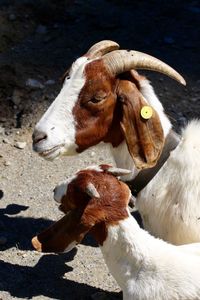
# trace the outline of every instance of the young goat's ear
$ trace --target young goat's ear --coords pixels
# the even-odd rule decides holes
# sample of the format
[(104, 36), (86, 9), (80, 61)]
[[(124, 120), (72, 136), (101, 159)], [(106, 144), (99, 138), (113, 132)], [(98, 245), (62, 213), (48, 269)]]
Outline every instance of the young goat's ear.
[(53, 252), (57, 253), (63, 252), (67, 252), (73, 249), (84, 237), (86, 233), (90, 230), (92, 226), (89, 222), (85, 223), (81, 222), (82, 213), (78, 210), (71, 211), (61, 219), (45, 230), (36, 236), (32, 240), (32, 244), (34, 248), (38, 251), (43, 252)]
[[(43, 252), (67, 252), (73, 249), (77, 244), (81, 242), (84, 237), (92, 228), (97, 222), (104, 219), (104, 211), (99, 209), (98, 204), (98, 199), (100, 196), (94, 186), (89, 185), (89, 194), (92, 199), (89, 200), (86, 206), (81, 206), (68, 212), (64, 217), (33, 238), (32, 243), (33, 247), (38, 251)], [(87, 187), (86, 192), (87, 194)]]
[(164, 138), (163, 131), (158, 114), (153, 108), (148, 105), (144, 98), (135, 85), (135, 84), (125, 80), (120, 80), (118, 88), (118, 97), (122, 104), (123, 114), (122, 120), (120, 124), (123, 133), (128, 147), (129, 152), (132, 157), (137, 168), (141, 169), (153, 167), (157, 162), (160, 156), (163, 146), (164, 142)]

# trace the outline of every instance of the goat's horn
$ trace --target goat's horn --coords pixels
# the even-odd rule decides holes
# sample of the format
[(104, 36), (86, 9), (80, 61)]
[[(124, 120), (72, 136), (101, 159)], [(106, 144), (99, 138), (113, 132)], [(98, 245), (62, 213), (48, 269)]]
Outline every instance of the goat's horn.
[(93, 198), (93, 197), (100, 198), (100, 196), (97, 190), (93, 184), (91, 183), (89, 183), (86, 188), (86, 192), (89, 196)]
[(107, 171), (115, 176), (122, 176), (130, 174), (132, 171), (127, 169), (124, 169), (115, 167), (111, 167), (107, 169)]
[(160, 60), (154, 57), (144, 53), (136, 51), (130, 50), (131, 51), (125, 50), (116, 50), (111, 53), (107, 53), (103, 58), (103, 60), (109, 70), (113, 75), (117, 75), (124, 72), (128, 71), (132, 69), (143, 69), (150, 70), (162, 73), (176, 80), (181, 83), (181, 84), (186, 85), (186, 83), (183, 77), (171, 67)]
[(102, 56), (111, 51), (119, 49), (119, 45), (115, 42), (110, 40), (103, 40), (93, 45), (87, 52), (84, 56), (86, 56), (90, 58), (97, 58)]

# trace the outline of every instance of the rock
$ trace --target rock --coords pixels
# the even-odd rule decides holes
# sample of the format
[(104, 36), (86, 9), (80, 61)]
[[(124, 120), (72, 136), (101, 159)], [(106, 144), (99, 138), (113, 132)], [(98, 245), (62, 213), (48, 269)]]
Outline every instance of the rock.
[(0, 245), (5, 245), (7, 242), (7, 238), (3, 236), (0, 236)]
[(4, 138), (3, 141), (4, 144), (10, 144), (10, 141), (6, 138)]
[(0, 122), (5, 123), (7, 119), (5, 117), (1, 117), (0, 120)]
[(0, 135), (3, 135), (5, 132), (5, 128), (0, 126)]
[(16, 15), (12, 13), (9, 15), (9, 20), (11, 21), (15, 21), (16, 19)]
[(4, 164), (4, 166), (10, 166), (11, 164), (11, 162), (9, 161), (5, 161)]
[(51, 80), (47, 80), (45, 83), (45, 85), (54, 85), (55, 84), (55, 80), (50, 79)]
[(14, 146), (19, 149), (24, 149), (26, 146), (26, 142), (16, 142)]
[(43, 89), (44, 87), (44, 85), (40, 83), (41, 82), (35, 79), (29, 78), (28, 80), (27, 78), (26, 85), (27, 86), (34, 89)]
[(21, 91), (18, 89), (14, 89), (12, 97), (12, 101), (17, 107), (19, 105), (22, 99), (23, 95), (22, 91)]
[(91, 157), (94, 157), (95, 156), (95, 152), (93, 150), (90, 154)]

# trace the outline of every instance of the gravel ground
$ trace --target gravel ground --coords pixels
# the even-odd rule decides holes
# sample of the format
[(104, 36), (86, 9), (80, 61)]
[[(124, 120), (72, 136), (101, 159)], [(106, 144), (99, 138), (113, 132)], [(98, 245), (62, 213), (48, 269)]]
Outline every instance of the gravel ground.
[[(22, 133), (19, 131), (9, 136), (1, 136), (0, 161), (0, 176), (1, 188), (4, 194), (1, 200), (0, 219), (0, 291), (1, 299), (22, 299), (26, 298), (31, 299), (117, 299), (119, 289), (116, 283), (110, 275), (104, 263), (100, 250), (91, 237), (87, 237), (82, 244), (77, 247), (77, 250), (68, 254), (58, 255), (44, 255), (33, 251), (30, 241), (33, 236), (61, 216), (53, 199), (52, 189), (57, 183), (76, 171), (89, 165), (103, 162), (105, 157), (109, 157), (109, 151), (101, 146), (97, 149), (92, 149), (77, 157), (64, 158), (53, 162), (49, 162), (45, 161), (32, 152), (31, 137), (31, 132), (26, 131)], [(26, 141), (27, 145), (24, 149), (20, 149), (16, 148), (16, 141)], [(104, 295), (103, 290), (109, 291)], [(108, 161), (112, 163), (111, 157)]]
[(188, 1), (184, 0), (166, 1), (152, 0), (148, 1), (120, 0), (60, 0), (59, 5), (53, 0), (25, 0), (21, 1), (9, 0), (0, 0), (0, 215), (0, 299), (65, 299), (69, 300), (88, 299), (100, 300), (109, 299), (123, 299), (118, 286), (107, 270), (98, 247), (89, 235), (72, 253), (60, 255), (44, 255), (33, 251), (30, 241), (32, 237), (61, 216), (53, 199), (52, 190), (57, 183), (85, 166), (106, 162), (113, 163), (107, 148), (101, 145), (87, 151), (77, 157), (67, 157), (51, 162), (45, 161), (32, 152), (31, 137), (34, 125), (55, 97), (61, 86), (59, 79), (74, 59), (86, 51), (91, 44), (102, 39), (113, 39), (125, 48), (135, 49), (149, 53), (164, 60), (176, 68), (187, 79), (187, 86), (183, 87), (163, 76), (145, 72), (151, 80), (171, 120), (178, 131), (189, 119), (199, 117), (200, 105), (200, 74), (199, 70), (200, 60), (200, 10), (199, 1)]

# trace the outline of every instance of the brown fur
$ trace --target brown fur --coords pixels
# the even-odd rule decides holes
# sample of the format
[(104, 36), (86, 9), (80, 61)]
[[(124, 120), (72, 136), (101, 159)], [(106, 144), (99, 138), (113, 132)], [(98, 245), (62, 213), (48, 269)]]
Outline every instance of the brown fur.
[[(106, 171), (102, 172), (91, 170), (84, 170), (77, 173), (77, 177), (68, 185), (67, 193), (62, 199), (63, 211), (67, 214), (62, 219), (55, 223), (49, 228), (33, 239), (32, 243), (37, 250), (47, 252), (62, 252), (73, 242), (79, 243), (87, 232), (90, 232), (101, 246), (106, 239), (108, 226), (118, 224), (119, 221), (124, 219), (128, 216), (127, 209), (129, 200), (130, 192), (126, 184), (120, 181), (108, 172), (106, 165), (101, 167)], [(100, 194), (100, 198), (90, 198), (86, 193), (86, 187), (89, 182), (92, 182)], [(72, 211), (68, 212), (68, 207), (73, 207)]]
[(111, 129), (113, 132), (112, 128), (115, 124), (115, 131), (118, 131), (117, 126), (119, 129), (119, 133), (115, 134), (114, 139), (117, 139), (119, 144), (123, 138), (120, 134), (119, 121), (117, 125), (115, 113), (119, 114), (116, 109), (116, 105), (117, 97), (115, 92), (116, 86), (117, 81), (113, 78), (110, 75), (103, 64), (102, 60), (97, 60), (88, 64), (85, 69), (86, 79), (86, 84), (82, 89), (77, 102), (74, 108), (73, 112), (76, 122), (76, 144), (79, 146), (77, 150), (80, 152), (91, 146), (96, 144), (105, 139)]
[(121, 127), (124, 134), (129, 151), (132, 157), (137, 168), (140, 169), (152, 167), (156, 164), (160, 156), (161, 152), (163, 148), (164, 141), (164, 137), (162, 128), (159, 117), (156, 111), (153, 111), (153, 115), (150, 119), (146, 120), (141, 117), (141, 110), (143, 106), (148, 105), (143, 97), (137, 90), (135, 84), (129, 81), (125, 80), (121, 80), (118, 87), (118, 94), (122, 103), (123, 111), (123, 117), (121, 123)]
[(74, 108), (73, 112), (76, 122), (76, 143), (78, 147), (77, 151), (80, 152), (102, 141), (110, 143), (116, 148), (125, 138), (130, 153), (138, 169), (153, 167), (157, 162), (160, 156), (163, 147), (164, 141), (163, 131), (160, 122), (159, 117), (155, 111), (151, 119), (147, 120), (143, 120), (140, 115), (141, 108), (147, 104), (139, 90), (139, 83), (144, 77), (139, 75), (135, 70), (122, 74), (117, 78), (111, 77), (100, 58), (86, 65), (85, 71), (86, 83), (82, 89), (77, 102)]

